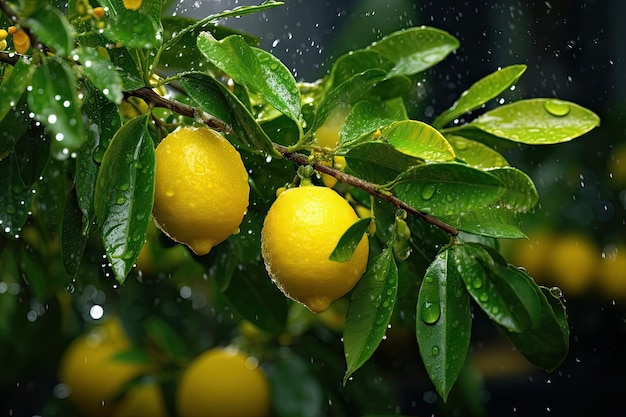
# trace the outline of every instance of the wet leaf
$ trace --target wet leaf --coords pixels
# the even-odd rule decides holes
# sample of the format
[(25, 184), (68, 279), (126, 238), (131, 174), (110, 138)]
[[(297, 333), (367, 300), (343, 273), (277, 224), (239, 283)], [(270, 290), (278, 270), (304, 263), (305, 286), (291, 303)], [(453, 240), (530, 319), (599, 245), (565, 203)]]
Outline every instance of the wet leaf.
[(396, 121), (409, 119), (402, 98), (397, 98), (385, 102), (367, 101), (361, 101), (355, 104), (348, 114), (344, 123), (339, 132), (339, 141), (341, 148), (343, 148), (366, 134), (391, 124)]
[(411, 120), (396, 121), (382, 130), (382, 134), (385, 139), (399, 151), (410, 156), (430, 161), (449, 161), (455, 158), (454, 150), (443, 136), (438, 131), (427, 124), (419, 121)]
[(478, 235), (496, 238), (525, 238), (527, 237), (521, 229), (521, 220), (517, 212), (509, 209), (497, 204), (492, 204), (485, 207), (480, 208), (449, 217), (445, 216), (441, 216), (441, 220), (453, 226), (459, 230)]
[(387, 74), (387, 79), (400, 75), (414, 75), (437, 64), (453, 51), (459, 47), (459, 40), (443, 30), (422, 26), (399, 31), (385, 37), (369, 46), (368, 50), (376, 51), (392, 62), (394, 66)]
[(0, 235), (11, 239), (15, 239), (28, 219), (32, 201), (34, 196), (30, 187), (25, 187), (20, 177), (16, 157), (13, 152), (9, 152), (4, 158), (0, 159), (0, 187), (0, 220)]
[(471, 314), (469, 296), (465, 290), (460, 270), (451, 251), (453, 247), (438, 254), (427, 270), (419, 291), (416, 313), (416, 333), (420, 354), (430, 378), (440, 396), (446, 401), (449, 393), (463, 367), (469, 346), (471, 333)]
[[(477, 128), (496, 136), (513, 141), (528, 144), (552, 144), (569, 141), (586, 133), (599, 125), (600, 121), (599, 117), (591, 111), (574, 103), (555, 99), (538, 98), (518, 101), (498, 107), (484, 114), (465, 126)], [(457, 131), (462, 134), (463, 126)]]
[(361, 49), (361, 50), (352, 51), (339, 57), (334, 63), (330, 73), (329, 89), (335, 87), (346, 81), (356, 75), (370, 69), (381, 69), (385, 71), (390, 71), (394, 64), (377, 51)]
[(30, 123), (26, 133), (19, 139), (15, 145), (15, 151), (20, 177), (26, 187), (32, 187), (41, 176), (48, 162), (50, 155), (50, 141), (42, 125), (37, 123)]
[(89, 236), (83, 232), (85, 219), (79, 206), (75, 188), (68, 195), (65, 204), (63, 215), (61, 230), (61, 251), (64, 268), (68, 275), (75, 277), (81, 262), (87, 241)]
[(235, 121), (234, 112), (230, 105), (228, 100), (224, 96), (223, 90), (217, 86), (218, 81), (211, 77), (203, 73), (192, 73), (183, 74), (180, 81), (185, 90), (204, 111), (213, 116), (223, 121), (229, 125), (234, 127)]
[(500, 168), (489, 169), (487, 172), (499, 179), (504, 185), (506, 190), (500, 200), (501, 204), (507, 208), (520, 212), (526, 212), (534, 208), (538, 201), (539, 197), (535, 186), (531, 178), (526, 174), (516, 168), (510, 167), (498, 167)]
[(347, 370), (344, 377), (344, 385), (350, 376), (364, 364), (372, 356), (386, 332), (393, 310), (397, 293), (398, 279), (398, 270), (391, 249), (387, 248), (379, 255), (373, 258), (368, 265), (367, 271), (353, 290), (346, 318), (346, 322), (343, 335), (344, 349), (347, 365)]
[(87, 76), (92, 83), (111, 101), (119, 105), (123, 98), (123, 82), (121, 76), (119, 75), (112, 62), (101, 55), (96, 49), (88, 47), (80, 47), (73, 52), (75, 58), (77, 58), (81, 65), (81, 69)]
[(36, 10), (25, 22), (25, 23), (37, 38), (41, 42), (54, 51), (57, 56), (66, 57), (74, 47), (74, 40), (75, 30), (66, 17), (59, 9), (48, 4)]
[(201, 52), (213, 63), (232, 78), (236, 82), (243, 85), (261, 97), (279, 111), (291, 119), (299, 123), (301, 118), (300, 107), (301, 98), (296, 82), (291, 73), (279, 60), (269, 53), (263, 50), (249, 46), (243, 37), (234, 34), (218, 41), (208, 32), (203, 32), (198, 36), (197, 45)]
[[(3, 120), (6, 116), (11, 114), (11, 110), (16, 111), (22, 95), (30, 83), (37, 66), (26, 62), (21, 58), (13, 67), (12, 71), (8, 74), (8, 70), (5, 70), (5, 75), (2, 79), (2, 84), (0, 87), (0, 97), (3, 97), (0, 101), (0, 120)], [(0, 153), (3, 148), (0, 145)]]
[(85, 135), (82, 121), (81, 104), (77, 96), (77, 88), (74, 76), (68, 65), (55, 59), (47, 59), (34, 73), (32, 81), (32, 89), (28, 93), (28, 102), (30, 109), (34, 112), (37, 119), (52, 133), (53, 139), (51, 147), (52, 154), (60, 158), (66, 158), (68, 154), (77, 150), (85, 140)]
[(384, 184), (392, 181), (401, 173), (424, 162), (416, 158), (411, 157), (396, 150), (392, 145), (381, 142), (367, 142), (350, 149), (345, 155), (347, 166), (346, 171), (363, 179), (378, 184)]
[(354, 252), (363, 238), (367, 230), (372, 219), (370, 218), (363, 218), (352, 224), (341, 237), (329, 258), (330, 260), (338, 262), (346, 262), (350, 260)]
[(12, 111), (5, 118), (0, 121), (0, 156), (13, 149), (16, 143), (26, 132), (31, 124), (32, 120), (29, 116), (29, 111), (25, 96), (23, 96)]
[(140, 116), (129, 121), (118, 130), (105, 152), (98, 176), (95, 197), (95, 207), (99, 224), (102, 230), (102, 240), (107, 256), (117, 280), (122, 283), (135, 262), (144, 243), (152, 210), (154, 194), (154, 174), (155, 164), (154, 145), (146, 126), (146, 116)]
[(440, 114), (433, 122), (433, 126), (437, 128), (441, 128), (456, 118), (470, 111), (478, 108), (510, 87), (517, 82), (526, 69), (526, 65), (513, 65), (501, 69), (484, 77), (472, 85), (468, 90), (464, 91), (456, 102), (451, 107)]
[(502, 183), (495, 177), (483, 171), (472, 168), (465, 165), (453, 163), (438, 163), (421, 165), (411, 169), (399, 177), (393, 188), (394, 193), (401, 199), (416, 209), (424, 211), (436, 216), (452, 216), (475, 210), (487, 206), (500, 198), (505, 190)]
[(446, 135), (445, 137), (452, 147), (457, 158), (458, 159), (475, 168), (483, 169), (490, 168), (508, 166), (509, 164), (502, 154), (496, 151), (492, 148), (482, 143), (457, 135)]
[(100, 2), (103, 7), (107, 7), (108, 11), (109, 19), (104, 31), (105, 35), (112, 41), (118, 42), (127, 47), (148, 49), (160, 46), (162, 44), (161, 1), (153, 0), (143, 0), (140, 10), (131, 10), (125, 8), (122, 0), (101, 0)]

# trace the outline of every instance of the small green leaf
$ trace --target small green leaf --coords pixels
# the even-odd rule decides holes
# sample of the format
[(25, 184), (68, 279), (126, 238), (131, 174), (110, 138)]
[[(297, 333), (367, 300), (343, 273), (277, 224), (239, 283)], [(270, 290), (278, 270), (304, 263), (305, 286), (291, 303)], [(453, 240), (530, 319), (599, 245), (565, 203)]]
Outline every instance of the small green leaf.
[(328, 259), (338, 262), (346, 262), (350, 260), (354, 252), (363, 238), (367, 230), (372, 219), (370, 218), (364, 218), (357, 221), (346, 230), (339, 240), (335, 248)]
[(194, 101), (207, 113), (223, 121), (229, 125), (234, 127), (235, 119), (233, 111), (230, 106), (229, 102), (224, 95), (223, 90), (217, 86), (218, 81), (211, 77), (203, 73), (197, 73), (193, 72), (184, 74), (180, 77), (180, 82), (185, 90)]
[(415, 166), (423, 163), (421, 160), (411, 157), (396, 150), (392, 145), (381, 142), (367, 142), (350, 149), (345, 155), (347, 166), (346, 171), (351, 173), (365, 180), (379, 184), (384, 184), (392, 181), (401, 173)]
[(471, 314), (469, 298), (463, 284), (461, 272), (451, 251), (454, 247), (439, 253), (427, 270), (419, 291), (416, 313), (416, 333), (420, 354), (430, 378), (439, 394), (446, 401), (449, 393), (463, 367), (469, 346), (471, 333)]
[[(513, 141), (528, 144), (554, 144), (568, 141), (580, 136), (599, 126), (600, 120), (596, 114), (589, 110), (574, 103), (554, 99), (538, 98), (518, 101), (498, 107), (484, 114), (465, 126), (477, 128), (496, 136)], [(461, 127), (459, 133), (463, 132)]]
[(25, 22), (32, 32), (41, 42), (54, 51), (57, 56), (66, 57), (74, 47), (74, 38), (75, 32), (74, 28), (60, 10), (50, 5), (45, 6), (37, 9)]
[(146, 115), (129, 120), (115, 135), (104, 155), (98, 176), (95, 197), (95, 207), (99, 224), (102, 230), (102, 239), (107, 256), (118, 281), (122, 283), (135, 262), (144, 243), (152, 210), (154, 194), (154, 176), (155, 162), (154, 145), (146, 126)]
[(279, 111), (291, 119), (299, 123), (301, 118), (300, 107), (301, 100), (300, 93), (295, 80), (291, 73), (279, 60), (269, 53), (260, 49), (249, 46), (243, 37), (234, 34), (218, 41), (208, 32), (203, 32), (198, 36), (197, 45), (201, 52), (212, 62), (236, 82), (243, 85), (261, 97)]
[(75, 277), (81, 262), (86, 244), (89, 236), (83, 232), (84, 227), (83, 225), (84, 221), (83, 214), (79, 206), (75, 188), (68, 195), (65, 204), (63, 215), (61, 230), (61, 251), (64, 268), (68, 275)]
[(446, 135), (445, 137), (452, 147), (458, 159), (475, 168), (483, 169), (508, 166), (509, 164), (503, 156), (492, 148), (482, 143), (472, 140), (468, 138), (456, 135)]
[(503, 206), (496, 203), (490, 205), (449, 217), (441, 216), (441, 220), (451, 225), (459, 230), (478, 235), (496, 238), (528, 238), (520, 228), (521, 222), (518, 213)]
[(469, 89), (462, 93), (458, 100), (448, 109), (439, 115), (433, 122), (433, 126), (440, 128), (456, 118), (472, 110), (476, 109), (516, 83), (526, 69), (526, 65), (512, 65), (499, 70), (481, 79), (472, 85)]
[(385, 139), (399, 151), (410, 156), (430, 161), (449, 161), (455, 159), (454, 150), (443, 136), (438, 131), (427, 124), (419, 121), (411, 120), (404, 120), (393, 123), (382, 130), (382, 134)]
[(537, 287), (536, 291), (540, 301), (541, 307), (540, 319), (538, 324), (520, 333), (504, 332), (519, 352), (525, 356), (533, 364), (549, 371), (553, 370), (561, 364), (567, 355), (569, 348), (569, 329), (567, 323), (565, 308), (561, 300), (552, 293), (547, 287)]
[(518, 169), (511, 167), (500, 167), (486, 170), (492, 175), (499, 179), (504, 185), (506, 189), (505, 193), (501, 198), (501, 204), (510, 209), (520, 212), (526, 212), (534, 208), (538, 201), (539, 197), (535, 186), (532, 180), (529, 176)]
[(347, 115), (344, 124), (339, 132), (340, 145), (343, 149), (348, 144), (355, 141), (364, 135), (391, 124), (396, 121), (409, 119), (402, 98), (396, 98), (385, 102), (371, 101), (361, 101), (355, 104)]
[(382, 253), (371, 260), (365, 274), (357, 284), (353, 291), (348, 309), (343, 336), (344, 344), (344, 351), (347, 364), (347, 370), (344, 377), (344, 382), (372, 356), (386, 332), (393, 310), (397, 293), (398, 277), (398, 270), (391, 249), (387, 248)]
[(130, 10), (122, 7), (116, 13), (112, 13), (110, 18), (107, 23), (104, 34), (113, 41), (120, 42), (124, 47), (150, 49), (160, 46), (162, 42), (162, 37), (160, 25), (160, 20), (156, 20), (151, 14), (147, 14), (139, 10)]
[(38, 180), (41, 176), (49, 160), (50, 154), (50, 139), (46, 134), (45, 130), (41, 124), (35, 123), (31, 123), (26, 132), (15, 144), (15, 151), (20, 177), (26, 187), (32, 187)]
[(423, 26), (410, 28), (393, 33), (370, 45), (368, 49), (379, 53), (392, 62), (394, 66), (387, 74), (387, 79), (400, 75), (413, 75), (431, 67), (443, 60), (446, 56), (459, 47), (459, 41), (454, 37), (445, 31)]
[(329, 89), (335, 87), (346, 81), (356, 75), (370, 69), (381, 69), (389, 72), (393, 67), (393, 63), (376, 51), (363, 49), (350, 52), (339, 57), (334, 63), (330, 73)]
[(5, 75), (2, 80), (2, 84), (0, 87), (0, 97), (3, 97), (0, 101), (0, 120), (4, 119), (9, 114), (11, 110), (15, 110), (19, 102), (22, 95), (31, 81), (37, 65), (35, 65), (28, 63), (23, 59), (19, 59), (13, 68), (9, 75), (7, 70), (5, 70)]
[(16, 157), (14, 152), (10, 152), (0, 160), (0, 188), (0, 221), (0, 235), (4, 236), (11, 239), (16, 239), (19, 235), (22, 228), (28, 219), (32, 201), (34, 196), (30, 187), (25, 187), (20, 177)]
[(161, 318), (155, 315), (151, 315), (144, 320), (144, 325), (146, 333), (149, 339), (159, 348), (161, 353), (166, 355), (175, 360), (183, 361), (189, 359), (190, 353), (186, 343), (172, 327), (165, 321)]
[(74, 58), (78, 60), (81, 64), (81, 68), (93, 84), (111, 101), (119, 105), (123, 98), (123, 82), (121, 77), (111, 61), (100, 55), (96, 49), (89, 47), (80, 47), (73, 52)]
[(394, 193), (402, 200), (416, 209), (424, 211), (436, 216), (448, 216), (456, 215), (484, 207), (498, 200), (503, 194), (505, 190), (502, 183), (495, 177), (485, 172), (458, 163), (435, 163), (421, 165), (411, 169), (399, 177), (393, 188)]
[(48, 59), (43, 61), (43, 65), (37, 68), (32, 79), (32, 89), (28, 93), (28, 102), (30, 109), (34, 112), (36, 117), (52, 134), (53, 138), (51, 148), (52, 154), (60, 158), (67, 158), (69, 153), (77, 151), (85, 139), (81, 110), (81, 104), (77, 96), (77, 88), (74, 76), (68, 65), (55, 59)]

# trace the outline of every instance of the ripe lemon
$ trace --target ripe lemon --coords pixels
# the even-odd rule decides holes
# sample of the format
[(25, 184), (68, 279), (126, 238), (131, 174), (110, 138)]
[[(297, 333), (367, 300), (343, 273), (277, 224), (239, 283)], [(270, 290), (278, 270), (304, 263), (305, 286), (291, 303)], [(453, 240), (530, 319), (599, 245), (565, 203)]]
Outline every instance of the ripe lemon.
[(110, 417), (167, 417), (168, 415), (164, 400), (160, 388), (153, 382), (150, 383), (138, 384), (129, 389), (116, 405)]
[(226, 139), (216, 132), (208, 128), (183, 127), (176, 130), (164, 138), (156, 148), (155, 194), (153, 216), (156, 225), (172, 239), (188, 246), (196, 255), (205, 255), (216, 245), (220, 243), (236, 232), (247, 210), (249, 199), (248, 175), (239, 153)]
[(131, 342), (127, 339), (119, 322), (114, 319), (87, 332), (73, 340), (63, 353), (59, 366), (59, 380), (70, 389), (69, 400), (83, 414), (90, 417), (109, 416), (114, 406), (114, 400), (125, 383), (149, 370), (147, 365), (117, 361), (111, 357), (131, 347)]
[(626, 299), (626, 245), (620, 244), (611, 249), (608, 255), (603, 258), (601, 262), (598, 282), (599, 288), (603, 295), (611, 299), (615, 299), (622, 300)]
[(289, 297), (303, 304), (315, 313), (321, 313), (329, 307), (330, 303), (344, 295), (354, 287), (365, 271), (368, 259), (369, 243), (365, 234), (348, 262), (336, 262), (329, 259), (340, 238), (358, 218), (355, 212), (346, 200), (333, 190), (325, 187), (311, 186), (302, 186), (297, 188), (288, 189), (279, 195), (270, 208), (265, 219), (261, 234), (262, 254), (268, 273), (277, 286)]
[(255, 360), (238, 351), (224, 348), (214, 348), (205, 352), (192, 361), (181, 377), (177, 390), (176, 399), (177, 416), (184, 417), (265, 417), (269, 415), (270, 409), (270, 387), (269, 382)]
[(549, 278), (552, 283), (562, 289), (566, 296), (570, 296), (575, 297), (580, 296), (588, 290), (592, 282), (593, 276), (597, 268), (600, 257), (596, 247), (586, 235), (573, 232), (569, 232), (561, 235), (556, 236), (549, 254), (548, 265)]

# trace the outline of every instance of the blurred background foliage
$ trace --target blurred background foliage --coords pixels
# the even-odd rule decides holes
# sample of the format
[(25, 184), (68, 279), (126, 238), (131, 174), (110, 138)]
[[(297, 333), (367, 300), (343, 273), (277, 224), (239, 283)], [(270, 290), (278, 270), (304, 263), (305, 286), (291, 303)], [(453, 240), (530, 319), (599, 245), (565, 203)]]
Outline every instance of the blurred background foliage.
[[(461, 49), (419, 79), (410, 107), (411, 117), (430, 122), (473, 82), (500, 67), (522, 63), (529, 68), (509, 97), (555, 97), (576, 102), (598, 113), (603, 124), (579, 140), (555, 146), (516, 146), (500, 150), (512, 164), (532, 176), (540, 194), (540, 207), (526, 217), (527, 241), (501, 242), (508, 260), (527, 269), (541, 284), (560, 287), (564, 292), (571, 329), (570, 353), (564, 364), (551, 374), (533, 368), (496, 333), (485, 317), (475, 316), (470, 360), (474, 366), (462, 375), (459, 385), (477, 386), (473, 399), (451, 394), (450, 404), (442, 406), (421, 366), (415, 340), (400, 314), (373, 359), (344, 387), (340, 384), (345, 368), (340, 337), (344, 305), (338, 303), (328, 312), (316, 317), (304, 309), (292, 309), (286, 330), (272, 331), (270, 322), (262, 329), (243, 319), (209, 277), (222, 271), (204, 267), (181, 246), (174, 246), (153, 230), (132, 274), (121, 289), (106, 272), (105, 259), (91, 259), (80, 272), (80, 282), (67, 281), (60, 262), (57, 223), (31, 224), (21, 234), (32, 250), (20, 250), (16, 258), (3, 250), (0, 265), (0, 416), (70, 415), (56, 380), (60, 356), (70, 342), (96, 323), (119, 316), (132, 342), (139, 347), (156, 346), (170, 356), (157, 358), (165, 368), (172, 369), (211, 346), (228, 343), (240, 345), (269, 363), (268, 373), (287, 382), (300, 383), (318, 415), (404, 414), (409, 415), (594, 415), (623, 406), (626, 336), (626, 92), (626, 52), (619, 38), (626, 4), (617, 0), (570, 2), (564, 0), (461, 2), (454, 1), (366, 0), (286, 0), (286, 5), (260, 14), (228, 20), (223, 23), (261, 38), (261, 46), (281, 59), (299, 80), (312, 81), (325, 75), (329, 62), (348, 50), (359, 48), (395, 30), (422, 24), (444, 29), (461, 40)], [(200, 17), (245, 3), (236, 0), (173, 3), (170, 10), (177, 15)], [(299, 378), (280, 366), (282, 359), (304, 358), (296, 363), (315, 377), (315, 381)], [(59, 193), (43, 185), (39, 200), (62, 209)], [(16, 273), (19, 264), (39, 279), (28, 285)], [(47, 178), (61, 171), (63, 161), (49, 161)], [(99, 242), (91, 242), (91, 257), (100, 256)], [(290, 407), (289, 392), (281, 392), (284, 409)], [(417, 291), (405, 282), (405, 292)], [(49, 288), (64, 288), (52, 295)], [(2, 240), (0, 248), (13, 244)]]

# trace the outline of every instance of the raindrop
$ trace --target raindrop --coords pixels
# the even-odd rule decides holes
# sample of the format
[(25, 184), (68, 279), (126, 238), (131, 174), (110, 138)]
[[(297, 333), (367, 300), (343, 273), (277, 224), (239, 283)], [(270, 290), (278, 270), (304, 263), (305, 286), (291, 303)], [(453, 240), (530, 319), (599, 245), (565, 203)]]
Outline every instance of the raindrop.
[(421, 304), (420, 311), (421, 318), (425, 324), (435, 324), (439, 320), (440, 316), (440, 309), (439, 302), (432, 302), (426, 301)]
[(481, 277), (475, 277), (472, 281), (472, 287), (475, 289), (479, 289), (483, 287), (483, 281)]
[(429, 185), (425, 185), (422, 189), (421, 194), (422, 199), (427, 200), (431, 199), (433, 196), (436, 190), (436, 186), (432, 184), (427, 184)]
[(554, 286), (549, 289), (550, 294), (556, 298), (562, 298), (563, 296), (563, 292), (559, 287), (555, 286)]
[(546, 111), (554, 116), (561, 117), (566, 116), (570, 111), (570, 105), (566, 102), (558, 100), (549, 100), (544, 103), (544, 107)]
[(487, 302), (489, 299), (490, 298), (488, 294), (485, 292), (486, 293), (482, 293), (479, 297), (479, 300), (482, 302)]
[(440, 350), (438, 346), (433, 346), (431, 350), (433, 356), (438, 356), (440, 352)]

